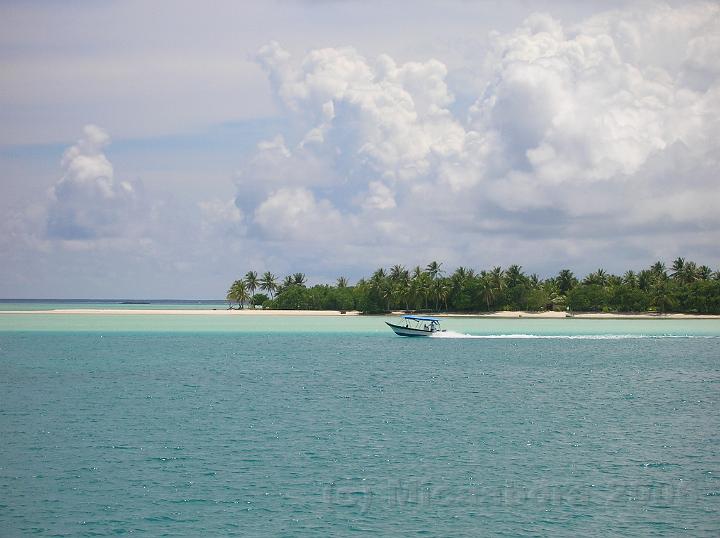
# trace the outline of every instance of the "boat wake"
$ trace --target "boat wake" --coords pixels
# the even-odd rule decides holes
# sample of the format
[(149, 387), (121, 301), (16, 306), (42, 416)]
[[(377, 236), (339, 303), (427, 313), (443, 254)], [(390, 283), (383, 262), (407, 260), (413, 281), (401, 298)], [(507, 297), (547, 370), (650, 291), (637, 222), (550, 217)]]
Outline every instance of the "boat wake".
[(688, 338), (707, 338), (711, 339), (720, 337), (716, 336), (692, 335), (671, 335), (667, 334), (659, 335), (615, 334), (587, 335), (547, 335), (525, 334), (504, 334), (482, 335), (474, 335), (452, 331), (444, 331), (433, 334), (429, 336), (433, 338), (458, 339), (558, 339), (581, 340), (604, 340), (637, 339)]
[(432, 338), (438, 338), (461, 339), (487, 338), (485, 336), (473, 335), (461, 333), (453, 331), (449, 331), (445, 330), (447, 331), (437, 332), (429, 336)]

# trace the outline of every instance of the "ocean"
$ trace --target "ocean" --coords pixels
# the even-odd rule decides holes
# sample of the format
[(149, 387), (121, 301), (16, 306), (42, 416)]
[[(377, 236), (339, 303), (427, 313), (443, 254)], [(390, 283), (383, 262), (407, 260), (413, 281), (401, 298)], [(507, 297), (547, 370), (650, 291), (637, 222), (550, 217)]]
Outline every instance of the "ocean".
[(717, 536), (720, 532), (720, 320), (604, 320), (450, 319), (443, 322), (454, 338), (397, 338), (378, 316), (313, 318), (269, 316), (0, 314), (0, 536), (87, 536), (117, 534), (192, 536), (507, 536), (530, 535), (563, 536)]

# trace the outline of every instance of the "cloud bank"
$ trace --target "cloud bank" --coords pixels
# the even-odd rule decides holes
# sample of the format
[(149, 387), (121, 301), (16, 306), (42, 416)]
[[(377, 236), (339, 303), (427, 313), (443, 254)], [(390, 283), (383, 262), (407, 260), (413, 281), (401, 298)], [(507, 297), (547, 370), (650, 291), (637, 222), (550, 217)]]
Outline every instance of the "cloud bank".
[[(6, 142), (0, 149), (0, 250), (3, 296), (223, 296), (227, 283), (249, 269), (279, 273), (305, 272), (311, 281), (333, 282), (339, 274), (354, 280), (382, 266), (443, 261), (447, 270), (459, 265), (481, 268), (516, 263), (544, 277), (566, 267), (583, 274), (602, 266), (612, 273), (679, 256), (720, 267), (720, 181), (720, 8), (717, 3), (685, 2), (602, 3), (624, 7), (597, 13), (597, 3), (545, 2), (533, 5), (545, 12), (528, 16), (523, 2), (497, 6), (482, 3), (418, 4), (408, 20), (404, 3), (394, 6), (396, 17), (378, 21), (375, 9), (358, 4), (273, 4), (231, 17), (212, 11), (222, 26), (196, 26), (203, 8), (168, 8), (160, 40), (154, 23), (137, 29), (137, 6), (101, 6), (75, 14), (49, 6), (22, 7), (21, 19), (7, 18)], [(31, 31), (35, 13), (65, 21), (61, 36)], [(127, 38), (119, 51), (116, 38), (97, 31), (101, 17), (125, 22), (115, 29)], [(311, 26), (278, 25), (272, 17), (291, 8)], [(199, 32), (176, 48), (176, 35), (185, 30), (184, 21)], [(27, 146), (22, 141), (60, 140), (63, 145)], [(87, 125), (76, 143), (71, 133), (90, 120), (103, 126)], [(349, 32), (344, 24), (351, 15), (364, 20)], [(239, 24), (254, 28), (236, 41)], [(262, 121), (235, 121), (261, 115)]]
[(644, 260), (690, 251), (707, 252), (717, 240), (720, 229), (718, 166), (720, 151), (720, 53), (720, 8), (714, 4), (692, 4), (676, 8), (658, 4), (603, 13), (568, 28), (548, 15), (531, 15), (515, 32), (493, 35), (491, 52), (476, 72), (484, 74), (483, 90), (467, 110), (457, 112), (446, 66), (437, 59), (401, 63), (386, 55), (368, 59), (352, 47), (315, 49), (296, 59), (274, 41), (260, 49), (256, 59), (269, 75), (276, 97), (297, 130), (261, 144), (238, 176), (236, 205), (243, 210), (251, 234), (270, 240), (289, 240), (284, 248), (315, 252), (327, 259), (337, 252), (373, 252), (379, 265), (387, 258), (412, 264), (417, 258), (407, 246), (417, 222), (424, 223), (422, 259), (427, 260), (429, 243), (451, 263), (476, 264), (516, 261), (528, 263), (539, 255), (541, 267), (590, 258), (599, 264), (611, 252), (617, 259)]

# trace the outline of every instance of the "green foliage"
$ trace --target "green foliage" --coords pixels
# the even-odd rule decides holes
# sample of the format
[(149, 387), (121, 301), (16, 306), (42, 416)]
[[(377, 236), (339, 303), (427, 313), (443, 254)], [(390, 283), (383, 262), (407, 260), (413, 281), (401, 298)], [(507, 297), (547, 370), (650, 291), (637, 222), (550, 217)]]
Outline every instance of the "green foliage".
[(361, 281), (355, 288), (355, 302), (357, 309), (365, 313), (381, 313), (386, 311), (386, 306), (383, 294), (384, 289), (381, 282), (369, 282)]
[[(460, 267), (446, 277), (441, 262), (433, 261), (424, 268), (417, 266), (410, 270), (401, 265), (378, 269), (367, 279), (362, 279), (353, 287), (345, 277), (338, 278), (337, 285), (317, 285), (308, 287), (304, 273), (295, 273), (286, 277), (278, 287), (276, 276), (268, 271), (261, 276), (249, 270), (242, 279), (236, 280), (228, 291), (227, 299), (241, 307), (246, 304), (261, 305), (269, 308), (287, 309), (358, 310), (367, 313), (382, 313), (395, 310), (480, 312), (498, 309), (523, 310), (542, 310), (547, 309), (598, 312), (640, 312), (650, 310), (665, 312), (720, 313), (720, 274), (703, 265), (677, 257), (669, 273), (664, 263), (658, 262), (645, 270), (627, 271), (621, 276), (610, 274), (601, 268), (585, 276), (580, 282), (569, 269), (563, 269), (554, 277), (543, 280), (535, 275), (527, 276), (520, 265), (511, 265), (505, 270), (498, 266), (478, 273), (468, 267)], [(267, 293), (255, 294), (257, 288)]]
[(572, 289), (567, 296), (567, 303), (572, 311), (602, 311), (607, 305), (607, 293), (603, 286), (596, 284), (588, 284), (584, 283)]
[(263, 305), (270, 300), (268, 296), (264, 294), (260, 293), (253, 295), (251, 303), (254, 306), (259, 306)]
[(544, 310), (547, 305), (551, 303), (550, 299), (550, 295), (544, 289), (540, 288), (536, 288), (530, 290), (527, 295), (527, 310), (535, 311)]
[(578, 284), (577, 280), (571, 271), (567, 269), (562, 269), (558, 275), (555, 280), (559, 293), (564, 295)]
[(285, 310), (311, 310), (312, 302), (308, 289), (303, 286), (293, 284), (284, 288), (275, 298), (271, 303), (271, 308)]
[(615, 311), (628, 312), (642, 312), (647, 310), (649, 306), (649, 295), (638, 288), (626, 284), (613, 288), (610, 292), (609, 303)]
[(683, 306), (686, 311), (692, 312), (716, 314), (720, 314), (720, 280), (699, 280), (690, 285), (683, 297)]

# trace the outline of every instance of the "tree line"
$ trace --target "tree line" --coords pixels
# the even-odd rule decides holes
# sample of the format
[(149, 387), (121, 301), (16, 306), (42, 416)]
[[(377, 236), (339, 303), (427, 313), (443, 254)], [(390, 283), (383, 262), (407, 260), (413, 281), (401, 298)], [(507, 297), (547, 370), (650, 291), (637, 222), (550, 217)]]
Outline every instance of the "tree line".
[(254, 271), (248, 271), (243, 278), (234, 281), (226, 294), (230, 309), (254, 306), (272, 309), (327, 310), (357, 310), (367, 313), (380, 313), (396, 310), (445, 312), (485, 312), (501, 310), (604, 312), (668, 312), (720, 314), (720, 272), (680, 257), (668, 268), (660, 261), (638, 272), (630, 270), (621, 275), (610, 274), (601, 268), (580, 279), (569, 269), (563, 269), (554, 277), (542, 279), (535, 274), (527, 275), (518, 264), (505, 268), (497, 267), (477, 272), (471, 268), (459, 267), (447, 275), (439, 262), (433, 261), (423, 268), (419, 266), (409, 269), (401, 265), (377, 269), (370, 277), (361, 279), (352, 287), (345, 277), (339, 277), (335, 285), (308, 285), (304, 273), (290, 274), (281, 281), (269, 271), (261, 275)]

